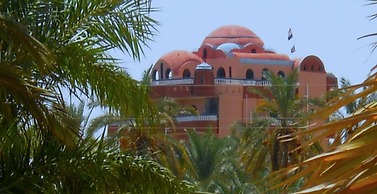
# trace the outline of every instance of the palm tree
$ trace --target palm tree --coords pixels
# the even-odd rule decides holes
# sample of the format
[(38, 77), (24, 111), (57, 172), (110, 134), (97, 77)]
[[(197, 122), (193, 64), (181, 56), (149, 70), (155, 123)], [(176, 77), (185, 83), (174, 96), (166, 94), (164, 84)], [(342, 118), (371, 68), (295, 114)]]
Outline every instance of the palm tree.
[(186, 146), (186, 151), (188, 158), (187, 178), (190, 182), (197, 183), (204, 191), (218, 193), (258, 193), (257, 188), (247, 182), (247, 177), (238, 169), (237, 162), (238, 162), (236, 152), (237, 143), (236, 139), (229, 137), (223, 139), (219, 139), (209, 130), (204, 134), (200, 134), (193, 131), (189, 131), (189, 140)]
[[(371, 193), (377, 190), (375, 158), (377, 157), (374, 147), (377, 143), (376, 135), (377, 129), (375, 124), (377, 121), (377, 105), (376, 100), (357, 108), (355, 112), (349, 116), (340, 120), (336, 120), (321, 126), (316, 127), (307, 131), (300, 132), (294, 135), (304, 135), (310, 133), (321, 131), (321, 135), (303, 144), (300, 148), (307, 149), (312, 144), (322, 138), (335, 134), (333, 142), (329, 151), (319, 155), (315, 156), (289, 168), (285, 173), (279, 171), (279, 174), (292, 174), (288, 172), (299, 170), (297, 173), (287, 180), (276, 186), (280, 186), (288, 184), (302, 177), (306, 177), (305, 185), (302, 188), (305, 193), (341, 192), (344, 193)], [(361, 84), (351, 86), (344, 92), (329, 102), (329, 106), (317, 112), (313, 117), (318, 117), (325, 118), (342, 107), (356, 101), (361, 98), (367, 98), (371, 95), (374, 95), (377, 90), (377, 72), (371, 75)], [(341, 135), (345, 131), (353, 130), (349, 136), (345, 137)]]
[[(239, 149), (241, 164), (241, 168), (250, 175), (250, 181), (254, 183), (260, 190), (268, 191), (271, 186), (275, 184), (265, 180), (271, 173), (280, 169), (296, 163), (317, 153), (321, 152), (321, 148), (318, 143), (310, 150), (296, 149), (311, 136), (284, 138), (288, 134), (296, 133), (298, 131), (304, 130), (308, 125), (304, 122), (300, 121), (300, 118), (307, 114), (307, 107), (321, 106), (321, 100), (317, 99), (313, 99), (299, 98), (297, 94), (297, 81), (298, 71), (294, 70), (285, 78), (275, 75), (271, 72), (266, 72), (266, 79), (270, 82), (269, 86), (262, 88), (252, 88), (251, 91), (263, 98), (264, 103), (258, 107), (253, 115), (254, 117), (250, 124), (246, 124), (236, 123), (233, 127), (240, 136), (240, 142)], [(297, 190), (300, 180), (287, 189), (293, 190)], [(271, 190), (268, 192), (279, 193), (279, 190)]]
[[(61, 105), (65, 104), (64, 96), (68, 93), (80, 100), (80, 95), (96, 99), (103, 106), (109, 107), (114, 111), (121, 111), (125, 114), (136, 114), (141, 107), (130, 106), (135, 98), (144, 95), (131, 77), (115, 64), (116, 60), (106, 54), (110, 49), (117, 48), (129, 52), (133, 58), (138, 59), (142, 51), (141, 46), (153, 36), (156, 22), (148, 16), (149, 12), (154, 10), (149, 7), (150, 1), (108, 1), (93, 3), (86, 1), (80, 3), (74, 0), (65, 0), (48, 3), (3, 1), (0, 5), (1, 15), (0, 19), (1, 25), (1, 51), (2, 85), (6, 90), (2, 98), (13, 98), (1, 100), (3, 102), (15, 101), (18, 107), (27, 108), (27, 112), (33, 113), (32, 118), (39, 123), (58, 119), (51, 116), (45, 116), (40, 112), (48, 109), (54, 101)], [(62, 127), (66, 131), (60, 131), (57, 123), (53, 130), (54, 134), (61, 139), (69, 135), (66, 130), (69, 126)], [(142, 104), (148, 107), (148, 101)], [(73, 134), (78, 132), (73, 130)], [(41, 102), (36, 104), (32, 102)]]
[(265, 186), (266, 183), (258, 181), (264, 179), (271, 171), (271, 160), (270, 151), (268, 143), (274, 141), (273, 137), (269, 133), (268, 129), (271, 124), (268, 120), (264, 119), (253, 118), (253, 122), (247, 125), (239, 123), (233, 124), (233, 128), (239, 135), (239, 147), (238, 151), (240, 156), (241, 167), (250, 177), (250, 181), (256, 185), (262, 190), (266, 190), (267, 186)]
[(191, 193), (193, 190), (193, 186), (187, 183), (180, 182), (165, 168), (163, 168), (155, 162), (111, 149), (107, 145), (102, 139), (99, 141), (93, 141), (90, 139), (83, 139), (79, 140), (72, 146), (68, 147), (64, 145), (50, 134), (40, 134), (44, 132), (34, 130), (30, 130), (25, 133), (12, 129), (7, 130), (1, 130), (1, 164), (0, 171), (2, 175), (0, 179), (0, 192), (3, 193), (108, 193), (176, 193)]
[[(132, 58), (139, 59), (144, 45), (153, 37), (157, 22), (148, 16), (152, 10), (149, 0), (125, 1), (88, 1), (66, 0), (49, 2), (45, 1), (17, 1), (5, 0), (0, 3), (0, 124), (1, 128), (0, 159), (1, 173), (0, 183), (2, 193), (21, 192), (69, 193), (76, 192), (90, 193), (95, 192), (105, 193), (112, 192), (121, 193), (126, 192), (145, 193), (191, 191), (168, 172), (152, 161), (134, 158), (116, 150), (110, 149), (101, 141), (83, 138), (80, 133), (77, 120), (67, 109), (67, 96), (83, 101), (88, 98), (99, 102), (100, 107), (108, 107), (111, 111), (135, 118), (139, 124), (154, 126), (157, 122), (156, 111), (143, 88), (116, 64), (116, 60), (105, 53), (116, 48), (129, 53)], [(137, 98), (142, 102), (133, 102)], [(145, 186), (145, 182), (151, 183)]]
[[(255, 148), (255, 143), (262, 146), (268, 146), (270, 160), (262, 159), (262, 161), (270, 161), (272, 171), (276, 171), (300, 160), (301, 155), (300, 150), (294, 150), (301, 143), (302, 139), (295, 138), (288, 140), (282, 140), (283, 137), (289, 134), (297, 132), (306, 125), (299, 120), (304, 114), (305, 108), (310, 104), (314, 105), (306, 99), (299, 99), (296, 93), (297, 89), (297, 80), (298, 72), (297, 69), (288, 74), (286, 78), (284, 78), (276, 75), (271, 72), (267, 72), (266, 79), (270, 82), (270, 86), (262, 89), (257, 89), (253, 88), (252, 91), (262, 97), (265, 102), (255, 110), (263, 115), (267, 115), (269, 116), (262, 119), (256, 119), (252, 125), (244, 129), (243, 135), (244, 145), (249, 148)], [(255, 137), (249, 137), (253, 134), (250, 130), (260, 131), (262, 129), (264, 136), (262, 136), (263, 140), (256, 140)], [(264, 152), (260, 152), (260, 157), (268, 155)], [(246, 163), (252, 164), (254, 162), (248, 161)], [(251, 152), (255, 152), (257, 150), (252, 149)], [(246, 152), (246, 154), (250, 154), (250, 152)]]

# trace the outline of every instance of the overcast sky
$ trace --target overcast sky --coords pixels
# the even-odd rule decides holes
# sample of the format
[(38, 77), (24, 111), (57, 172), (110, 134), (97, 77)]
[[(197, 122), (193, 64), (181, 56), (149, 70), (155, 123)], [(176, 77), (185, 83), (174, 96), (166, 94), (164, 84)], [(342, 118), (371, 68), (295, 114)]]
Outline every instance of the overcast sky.
[[(371, 33), (377, 32), (377, 20), (371, 22), (367, 16), (377, 12), (377, 5), (367, 6), (368, 0), (288, 0), (282, 1), (274, 0), (234, 0), (230, 1), (214, 0), (154, 0), (151, 5), (161, 10), (152, 14), (152, 17), (160, 22), (159, 31), (153, 42), (149, 43), (150, 48), (145, 48), (145, 55), (140, 62), (133, 62), (128, 55), (117, 52), (111, 53), (122, 60), (122, 66), (136, 79), (140, 79), (144, 70), (154, 63), (163, 55), (174, 50), (196, 51), (205, 37), (218, 27), (231, 24), (243, 26), (251, 30), (264, 41), (265, 47), (281, 54), (287, 54), (292, 58), (301, 58), (312, 54), (321, 58), (324, 63), (327, 72), (331, 72), (339, 78), (343, 77), (348, 78), (353, 84), (362, 82), (366, 77), (369, 71), (377, 62), (377, 51), (371, 54), (370, 42), (377, 41), (377, 37), (357, 40), (358, 37)], [(293, 33), (293, 39), (287, 41), (287, 34), (290, 27)], [(296, 52), (292, 54), (289, 49), (295, 44)]]

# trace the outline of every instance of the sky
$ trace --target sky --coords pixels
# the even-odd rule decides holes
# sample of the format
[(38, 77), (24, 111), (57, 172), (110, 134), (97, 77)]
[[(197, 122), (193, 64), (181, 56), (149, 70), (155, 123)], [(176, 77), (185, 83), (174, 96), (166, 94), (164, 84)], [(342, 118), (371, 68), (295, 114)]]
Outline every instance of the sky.
[[(166, 53), (177, 50), (197, 51), (205, 37), (218, 28), (225, 25), (238, 25), (243, 26), (251, 30), (264, 41), (266, 48), (281, 54), (286, 54), (291, 58), (301, 58), (311, 55), (316, 55), (323, 61), (326, 71), (332, 73), (339, 78), (344, 76), (354, 84), (360, 83), (366, 78), (370, 70), (377, 62), (377, 51), (372, 53), (371, 43), (377, 40), (377, 36), (358, 40), (358, 37), (371, 33), (377, 32), (377, 20), (370, 21), (369, 15), (377, 12), (377, 5), (367, 6), (369, 2), (365, 0), (289, 0), (282, 1), (276, 0), (234, 0), (230, 1), (216, 0), (152, 0), (152, 6), (160, 10), (150, 16), (160, 22), (154, 41), (149, 43), (149, 48), (144, 48), (145, 56), (139, 61), (134, 61), (126, 54), (116, 51), (111, 54), (115, 57), (121, 59), (121, 65), (135, 79), (140, 80), (144, 71)], [(288, 31), (291, 27), (294, 39), (287, 41)], [(295, 44), (296, 52), (290, 53), (290, 49)]]

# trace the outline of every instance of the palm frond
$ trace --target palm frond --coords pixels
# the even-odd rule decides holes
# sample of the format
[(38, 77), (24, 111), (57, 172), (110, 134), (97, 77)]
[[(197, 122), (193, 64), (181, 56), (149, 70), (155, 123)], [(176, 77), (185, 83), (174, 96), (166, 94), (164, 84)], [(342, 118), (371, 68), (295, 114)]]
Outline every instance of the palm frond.
[[(321, 134), (301, 146), (302, 149), (327, 136), (333, 136), (334, 140), (329, 151), (306, 160), (298, 165), (292, 167), (287, 171), (279, 173), (286, 175), (293, 171), (298, 170), (301, 177), (306, 177), (307, 179), (304, 185), (302, 193), (335, 192), (353, 193), (356, 192), (366, 193), (376, 189), (377, 182), (375, 180), (377, 152), (373, 149), (377, 144), (376, 138), (377, 132), (377, 128), (375, 124), (377, 121), (377, 103), (374, 101), (365, 104), (348, 117), (337, 121), (333, 121), (322, 126), (319, 126), (304, 132), (299, 132), (298, 135), (309, 133), (316, 133)], [(322, 118), (326, 118), (339, 107), (342, 107), (361, 98), (365, 98), (377, 91), (376, 80), (377, 75), (375, 72), (361, 84), (350, 87), (347, 92), (342, 93), (331, 105), (316, 113), (315, 115)], [(277, 186), (288, 184), (298, 179), (296, 174)], [(341, 134), (348, 134), (346, 136)]]
[(86, 130), (86, 136), (89, 137), (93, 137), (94, 134), (98, 132), (98, 130), (103, 129), (109, 125), (112, 124), (118, 124), (119, 126), (123, 126), (120, 124), (128, 122), (125, 120), (127, 120), (126, 118), (119, 116), (121, 115), (116, 115), (109, 113), (108, 113), (92, 119), (89, 125)]
[[(30, 32), (28, 32), (27, 26), (22, 26), (20, 23), (16, 22), (10, 17), (0, 13), (0, 37), (1, 53), (0, 57), (3, 61), (7, 60), (12, 63), (15, 59), (13, 55), (20, 56), (17, 59), (17, 65), (22, 65), (20, 59), (22, 59), (25, 64), (25, 60), (34, 61), (37, 66), (40, 73), (47, 74), (52, 72), (55, 68), (55, 62), (56, 58), (47, 47), (32, 36)], [(26, 57), (30, 56), (31, 59)], [(3, 51), (7, 50), (7, 52)]]
[(92, 47), (102, 48), (102, 51), (106, 51), (115, 48), (117, 48), (128, 53), (135, 59), (139, 59), (143, 51), (142, 47), (147, 46), (147, 42), (151, 41), (156, 31), (155, 25), (159, 25), (157, 21), (149, 17), (150, 12), (157, 11), (150, 7), (150, 0), (124, 1), (109, 1), (103, 0), (96, 3), (91, 3), (91, 1), (77, 1), (71, 0), (66, 3), (67, 8), (65, 14), (66, 16), (61, 18), (61, 22), (64, 27), (70, 30), (67, 35), (71, 38), (70, 43), (79, 43), (85, 45), (89, 44)]
[[(50, 134), (35, 130), (30, 130), (25, 133), (19, 133), (17, 130), (9, 129), (1, 133), (7, 133), (7, 136), (1, 135), (0, 152), (0, 171), (2, 175), (0, 179), (1, 193), (24, 192), (73, 193), (73, 192), (86, 193), (107, 193), (111, 192), (120, 193), (154, 193), (158, 192), (169, 193), (194, 193), (194, 186), (176, 179), (170, 172), (153, 161), (143, 158), (131, 156), (125, 153), (121, 153), (117, 150), (105, 148), (107, 145), (102, 140), (96, 141), (88, 139), (83, 139), (77, 142), (74, 147), (67, 147), (54, 139)], [(150, 184), (145, 185), (146, 182)]]

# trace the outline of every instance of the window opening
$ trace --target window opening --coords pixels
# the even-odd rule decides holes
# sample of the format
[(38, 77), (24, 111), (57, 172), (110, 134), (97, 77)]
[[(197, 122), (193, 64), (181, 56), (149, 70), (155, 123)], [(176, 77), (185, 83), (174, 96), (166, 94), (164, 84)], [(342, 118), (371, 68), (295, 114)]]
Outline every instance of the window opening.
[(217, 72), (217, 78), (225, 78), (225, 72), (224, 68), (220, 67)]

